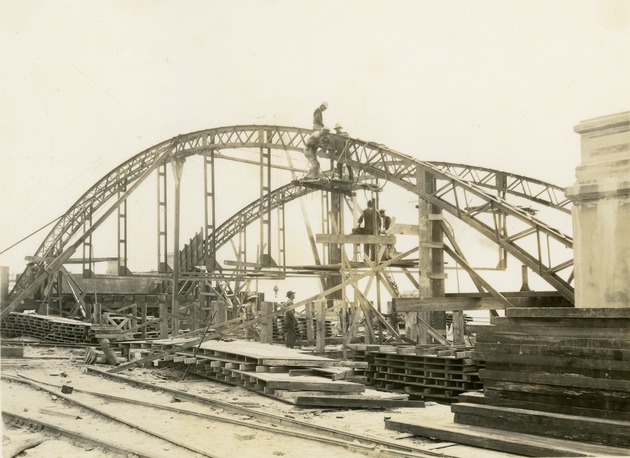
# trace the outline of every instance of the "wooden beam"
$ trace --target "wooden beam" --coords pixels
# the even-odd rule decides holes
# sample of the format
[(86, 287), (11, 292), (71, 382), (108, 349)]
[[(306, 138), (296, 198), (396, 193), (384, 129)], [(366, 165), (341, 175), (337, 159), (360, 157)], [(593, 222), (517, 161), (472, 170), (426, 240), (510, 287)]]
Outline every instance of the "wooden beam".
[(352, 234), (316, 234), (316, 242), (324, 244), (396, 244), (396, 237), (392, 235), (374, 235)]
[[(488, 293), (481, 294), (477, 293), (464, 293), (461, 295), (448, 295), (445, 297), (411, 298), (391, 298), (398, 312), (437, 311), (478, 310), (485, 310), (506, 309), (504, 303)], [(504, 297), (508, 298), (515, 307), (569, 307), (571, 304), (558, 294), (537, 296), (527, 295), (521, 296), (516, 293), (501, 293)]]

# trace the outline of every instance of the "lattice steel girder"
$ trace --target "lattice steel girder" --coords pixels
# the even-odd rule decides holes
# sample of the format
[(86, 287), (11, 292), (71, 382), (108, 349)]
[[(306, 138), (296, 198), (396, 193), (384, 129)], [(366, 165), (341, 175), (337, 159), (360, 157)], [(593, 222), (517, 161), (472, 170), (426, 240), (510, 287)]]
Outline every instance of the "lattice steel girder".
[[(466, 181), (474, 183), (485, 188), (501, 191), (505, 191), (509, 193), (555, 209), (570, 215), (572, 203), (564, 194), (564, 188), (538, 180), (523, 176), (481, 167), (471, 167), (467, 165), (454, 163), (439, 163), (431, 162), (441, 170), (456, 176)], [(497, 185), (498, 180), (503, 185)]]
[[(114, 196), (123, 181), (129, 186), (150, 168), (156, 168), (156, 161), (168, 162), (177, 157), (184, 157), (201, 153), (209, 149), (252, 148), (264, 147), (295, 151), (302, 151), (312, 130), (289, 127), (251, 125), (214, 128), (178, 136), (154, 146), (140, 153), (113, 170), (86, 192), (55, 225), (35, 254), (43, 258), (59, 255), (65, 246), (80, 229), (91, 207), (96, 212)], [(543, 233), (571, 247), (571, 239), (505, 201), (487, 194), (482, 188), (489, 187), (490, 178), (473, 179), (473, 184), (446, 170), (452, 165), (421, 161), (389, 149), (380, 144), (330, 134), (336, 142), (347, 142), (340, 161), (351, 165), (358, 171), (391, 181), (414, 193), (415, 185), (408, 177), (415, 177), (416, 168), (421, 167), (431, 173), (439, 180), (451, 180), (452, 190), (463, 190), (476, 196), (487, 203), (492, 202), (495, 209), (537, 228), (536, 233)], [(553, 196), (548, 200), (543, 199), (544, 192), (529, 190), (532, 184), (541, 184), (542, 182), (523, 177), (513, 179), (506, 192), (560, 209), (564, 207), (561, 200)], [(459, 217), (493, 240), (501, 243), (501, 237), (489, 226), (473, 216), (466, 215), (459, 205), (452, 205), (444, 199), (429, 195), (423, 195), (432, 203)], [(522, 248), (513, 243), (504, 242), (508, 251), (533, 269), (540, 271), (539, 262)], [(542, 276), (556, 287), (573, 302), (573, 289), (563, 280), (555, 278), (554, 274), (543, 271)], [(27, 269), (12, 292), (19, 291), (29, 284), (29, 275), (34, 273)], [(478, 172), (487, 169), (458, 165), (460, 175), (466, 169), (470, 170), (470, 176), (484, 177)], [(339, 151), (320, 150), (319, 156), (337, 160)], [(544, 189), (558, 189), (549, 184)], [(35, 266), (34, 271), (41, 271), (42, 266)]]
[[(405, 155), (386, 149), (379, 145), (354, 143), (347, 160), (350, 165), (387, 180), (421, 196), (421, 198), (454, 215), (484, 235), (497, 243), (522, 262), (536, 272), (570, 301), (574, 302), (574, 292), (569, 283), (557, 275), (558, 267), (543, 267), (540, 258), (530, 254), (526, 248), (506, 239), (506, 235), (502, 234), (494, 216), (499, 212), (510, 219), (514, 219), (522, 224), (536, 228), (533, 234), (537, 236), (536, 246), (541, 254), (539, 234), (543, 234), (566, 247), (572, 247), (572, 239), (568, 236), (540, 221), (527, 212), (506, 202), (505, 200), (487, 193), (476, 184), (467, 182), (456, 176), (441, 170), (432, 163), (420, 161)], [(478, 212), (468, 212), (461, 204), (458, 192), (470, 195), (492, 209), (493, 225), (484, 222)], [(417, 189), (413, 171), (420, 167), (435, 177), (438, 182), (439, 196), (435, 193), (427, 193)], [(564, 260), (561, 265), (566, 269), (573, 263)], [(528, 238), (524, 236), (520, 239)]]

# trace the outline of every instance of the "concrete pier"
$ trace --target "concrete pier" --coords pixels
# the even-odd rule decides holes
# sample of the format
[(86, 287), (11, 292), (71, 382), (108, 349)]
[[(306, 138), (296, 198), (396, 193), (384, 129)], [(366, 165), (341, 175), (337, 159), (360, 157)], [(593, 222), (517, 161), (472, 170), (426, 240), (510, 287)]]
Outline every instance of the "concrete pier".
[(566, 196), (574, 201), (573, 214), (576, 308), (619, 308), (630, 307), (630, 232), (630, 111), (601, 117), (580, 122), (574, 129), (581, 137), (581, 163), (576, 169), (576, 183), (566, 190)]

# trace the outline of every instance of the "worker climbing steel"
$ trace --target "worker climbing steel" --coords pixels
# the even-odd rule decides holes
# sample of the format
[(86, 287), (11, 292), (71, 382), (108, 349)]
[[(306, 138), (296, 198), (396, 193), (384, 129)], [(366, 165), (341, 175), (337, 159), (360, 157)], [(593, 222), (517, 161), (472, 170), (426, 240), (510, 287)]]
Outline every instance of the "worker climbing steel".
[(309, 168), (303, 180), (315, 181), (320, 179), (320, 166), (317, 157), (317, 152), (319, 148), (325, 145), (328, 140), (329, 129), (323, 128), (324, 129), (313, 132), (307, 141), (303, 152), (309, 163)]

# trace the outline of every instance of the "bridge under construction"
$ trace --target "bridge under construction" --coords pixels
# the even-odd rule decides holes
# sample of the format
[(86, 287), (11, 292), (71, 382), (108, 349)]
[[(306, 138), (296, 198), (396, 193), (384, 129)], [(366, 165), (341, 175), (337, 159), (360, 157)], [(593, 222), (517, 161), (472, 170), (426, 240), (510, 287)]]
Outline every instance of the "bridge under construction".
[[(334, 391), (327, 383), (311, 381), (290, 389), (263, 371), (309, 376), (324, 372), (339, 382), (335, 400), (303, 396), (298, 403), (316, 402), (350, 406), (365, 387), (406, 394), (405, 400), (434, 400), (451, 403), (456, 423), (610, 446), (611, 453), (630, 446), (623, 429), (628, 426), (630, 398), (627, 333), (630, 323), (628, 303), (583, 304), (595, 294), (588, 288), (587, 248), (574, 246), (572, 226), (585, 241), (584, 230), (602, 230), (605, 220), (593, 225), (591, 207), (601, 200), (621, 202), (625, 191), (597, 189), (595, 173), (579, 172), (577, 185), (569, 189), (509, 171), (471, 165), (423, 160), (376, 143), (331, 132), (315, 152), (322, 169), (320, 180), (305, 179), (304, 153), (314, 130), (270, 125), (235, 125), (178, 135), (143, 151), (113, 169), (91, 187), (58, 219), (20, 274), (1, 309), (3, 337), (12, 338), (29, 335), (47, 343), (87, 346), (86, 365), (99, 358), (91, 345), (100, 344), (111, 375), (133, 367), (166, 363), (188, 373), (280, 397), (299, 390)], [(575, 129), (587, 139), (606, 137), (609, 145), (626, 145), (630, 124), (627, 113), (583, 123)], [(300, 345), (318, 357), (267, 354), (265, 349), (286, 343), (285, 315), (298, 312)], [(357, 228), (368, 206), (389, 211), (389, 223), (366, 231)], [(428, 437), (437, 437), (420, 423), (390, 420), (385, 427)], [(468, 315), (484, 311), (491, 323), (483, 327)], [(244, 353), (215, 340), (241, 339)], [(283, 296), (298, 285), (301, 290), (294, 301)], [(525, 453), (511, 445), (493, 445), (498, 450)], [(591, 152), (583, 152), (584, 169), (588, 169)], [(461, 442), (481, 446), (461, 432)], [(540, 448), (535, 453), (562, 452), (558, 449)], [(383, 406), (396, 399), (369, 400)]]

